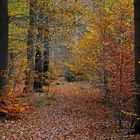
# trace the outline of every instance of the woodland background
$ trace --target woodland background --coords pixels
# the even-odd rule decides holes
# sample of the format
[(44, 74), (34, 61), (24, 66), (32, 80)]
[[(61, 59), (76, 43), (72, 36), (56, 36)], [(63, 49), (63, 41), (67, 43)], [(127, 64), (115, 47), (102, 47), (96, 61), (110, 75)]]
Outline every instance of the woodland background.
[[(135, 90), (134, 63), (134, 11), (133, 0), (78, 0), (66, 0), (68, 1), (60, 0), (8, 0), (9, 18), (9, 40), (8, 44), (9, 48), (8, 63), (8, 71), (3, 71), (1, 75), (5, 75), (6, 82), (1, 87), (2, 92), (7, 94), (0, 97), (0, 114), (2, 118), (6, 116), (14, 116), (18, 114), (30, 111), (36, 106), (40, 106), (41, 102), (49, 103), (50, 107), (54, 108), (53, 102), (59, 102), (64, 98), (70, 98), (73, 97), (73, 93), (79, 94), (78, 100), (82, 102), (81, 98), (86, 102), (83, 106), (87, 106), (89, 102), (93, 111), (91, 114), (97, 116), (98, 119), (107, 120), (112, 120), (111, 124), (114, 126), (114, 121), (117, 128), (113, 127), (116, 136), (119, 140), (118, 134), (121, 133), (122, 135), (127, 131), (131, 131), (134, 125), (135, 121), (138, 117), (134, 110), (134, 94)], [(82, 117), (85, 112), (80, 112)], [(88, 139), (95, 139), (95, 137), (92, 137)], [(71, 95), (67, 97), (66, 93)], [(64, 97), (60, 95), (64, 93)], [(99, 137), (96, 139), (104, 139)], [(63, 88), (64, 92), (61, 93)], [(73, 102), (74, 105), (74, 99), (72, 98)]]

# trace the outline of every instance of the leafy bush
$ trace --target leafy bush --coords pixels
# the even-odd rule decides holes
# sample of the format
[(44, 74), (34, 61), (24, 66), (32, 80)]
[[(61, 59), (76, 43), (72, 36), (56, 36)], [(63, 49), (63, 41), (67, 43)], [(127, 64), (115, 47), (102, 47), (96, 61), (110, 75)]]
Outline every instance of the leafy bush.
[(16, 114), (17, 113), (21, 113), (26, 112), (30, 110), (30, 106), (29, 108), (28, 104), (24, 103), (22, 99), (21, 101), (21, 98), (24, 98), (29, 96), (29, 94), (10, 94), (6, 95), (1, 95), (0, 98), (0, 116), (12, 116)]
[(65, 77), (66, 81), (70, 82), (74, 82), (76, 79), (76, 73), (74, 71), (68, 70), (66, 74), (65, 73)]

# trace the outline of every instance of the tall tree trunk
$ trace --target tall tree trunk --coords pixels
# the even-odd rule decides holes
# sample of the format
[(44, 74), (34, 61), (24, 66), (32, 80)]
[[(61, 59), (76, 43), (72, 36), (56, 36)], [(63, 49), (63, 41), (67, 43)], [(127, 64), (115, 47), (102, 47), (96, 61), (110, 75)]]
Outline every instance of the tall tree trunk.
[[(49, 67), (50, 57), (50, 52), (49, 43), (49, 39), (48, 35), (45, 36), (44, 34), (44, 40), (43, 53), (43, 72), (45, 73), (49, 71)], [(46, 16), (44, 17), (45, 23), (45, 24), (47, 27), (48, 28), (49, 28), (48, 24), (49, 24), (48, 18), (50, 17)], [(47, 6), (48, 8), (48, 5)]]
[(35, 50), (37, 37), (36, 33), (37, 29), (36, 27), (37, 17), (37, 0), (30, 0), (29, 6), (30, 10), (29, 16), (30, 16), (29, 24), (28, 33), (27, 48), (27, 58), (29, 66), (27, 67), (29, 67), (26, 72), (26, 77), (25, 82), (26, 86), (24, 90), (24, 92), (28, 92), (29, 88), (32, 88), (33, 90), (34, 80), (34, 72), (33, 74), (35, 67)]
[[(136, 104), (135, 109), (136, 113), (138, 116), (138, 118), (140, 118), (140, 0), (134, 0), (134, 8), (135, 8), (134, 10), (135, 14), (134, 12), (135, 16), (134, 14), (135, 28), (135, 74), (136, 90)], [(138, 119), (137, 119), (134, 126), (135, 133), (139, 133), (140, 135), (140, 119)]]
[(7, 83), (7, 77), (6, 79), (8, 64), (8, 0), (0, 0), (0, 93), (2, 93), (2, 91), (6, 85)]
[(43, 73), (46, 74), (44, 73), (48, 72), (49, 68), (49, 53), (48, 40), (49, 39), (45, 38), (43, 31), (43, 29), (37, 29), (39, 30), (38, 35), (38, 47), (36, 49), (35, 63), (35, 67), (36, 77), (34, 83), (34, 90), (41, 91), (42, 91), (43, 85), (43, 78), (47, 78), (45, 79), (49, 78), (47, 76), (43, 77)]
[(43, 72), (45, 72), (43, 73), (48, 72), (49, 68), (49, 48), (47, 42), (46, 45), (44, 47), (44, 54), (43, 67)]
[(42, 83), (42, 79), (43, 65), (43, 50), (44, 42), (42, 28), (38, 28), (38, 32), (37, 43), (38, 44), (36, 48), (35, 63), (35, 70), (36, 74), (34, 84), (34, 89), (35, 91), (39, 91), (41, 92), (43, 87), (41, 86), (43, 86)]
[(38, 35), (37, 39), (38, 37), (37, 43), (38, 45), (36, 51), (35, 68), (36, 73), (37, 73), (34, 84), (34, 90), (39, 91), (41, 92), (43, 88), (43, 83), (44, 85), (43, 80), (44, 78), (48, 78), (47, 77), (43, 77), (44, 73), (46, 73), (48, 71), (49, 67), (49, 55), (48, 40), (44, 33), (44, 26), (45, 28), (48, 24), (48, 16), (46, 16), (42, 14), (44, 9), (37, 9), (39, 10), (38, 15), (38, 22), (39, 20), (38, 25), (39, 25), (38, 30)]
[(37, 45), (35, 59), (35, 69), (36, 75), (34, 83), (34, 90), (37, 91), (42, 92), (43, 90), (43, 72), (44, 58), (45, 60), (44, 55), (44, 49), (45, 43), (44, 32), (44, 28), (43, 28), (45, 24), (45, 20), (44, 17), (46, 17), (42, 14), (43, 12), (43, 8), (42, 10), (39, 6), (38, 8), (38, 30), (37, 41)]

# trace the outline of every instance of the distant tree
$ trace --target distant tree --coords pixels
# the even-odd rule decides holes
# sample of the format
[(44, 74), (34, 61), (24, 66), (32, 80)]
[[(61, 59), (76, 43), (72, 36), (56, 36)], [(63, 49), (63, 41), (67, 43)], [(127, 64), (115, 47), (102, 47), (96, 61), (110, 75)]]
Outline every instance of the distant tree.
[(3, 88), (6, 86), (7, 82), (7, 77), (6, 75), (8, 67), (8, 0), (0, 0), (0, 92), (2, 92)]

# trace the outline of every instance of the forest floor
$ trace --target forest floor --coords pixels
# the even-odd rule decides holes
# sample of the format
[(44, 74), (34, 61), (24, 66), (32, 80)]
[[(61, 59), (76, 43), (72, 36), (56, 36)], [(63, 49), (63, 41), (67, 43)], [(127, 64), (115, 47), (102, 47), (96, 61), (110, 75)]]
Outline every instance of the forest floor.
[[(45, 106), (43, 103), (43, 98), (35, 101), (37, 105), (32, 112), (21, 115), (23, 116), (19, 119), (7, 120), (0, 120), (0, 140), (140, 140), (140, 136), (131, 136), (126, 134), (128, 130), (126, 129), (120, 129), (118, 125), (116, 119), (112, 120), (107, 111), (101, 106), (94, 102), (94, 100), (100, 97), (101, 93), (94, 89), (91, 90), (91, 86), (84, 82), (77, 82), (71, 83), (60, 81), (51, 92), (53, 92), (49, 98), (49, 102), (47, 102)], [(39, 97), (43, 97), (43, 93), (41, 94), (35, 94), (36, 99), (39, 99)]]

